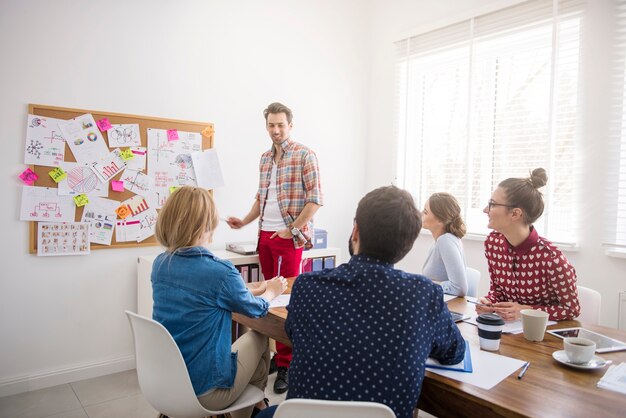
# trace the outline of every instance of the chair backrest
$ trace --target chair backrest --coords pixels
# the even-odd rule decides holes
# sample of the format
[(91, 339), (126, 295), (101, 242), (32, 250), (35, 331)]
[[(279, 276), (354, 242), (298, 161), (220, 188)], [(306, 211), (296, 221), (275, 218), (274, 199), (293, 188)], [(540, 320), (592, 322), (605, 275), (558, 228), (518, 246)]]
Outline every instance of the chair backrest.
[(156, 321), (141, 316), (129, 311), (125, 311), (130, 323), (134, 338), (136, 359), (136, 366), (139, 384), (145, 399), (158, 411), (169, 416), (174, 416), (178, 418), (201, 417), (206, 415), (206, 411), (197, 399), (182, 355), (174, 340), (166, 328)]
[(585, 324), (597, 325), (599, 322), (601, 306), (601, 295), (598, 291), (582, 286), (577, 286), (580, 309), (580, 315), (575, 319)]
[(336, 401), (309, 399), (298, 399), (294, 398), (282, 402), (275, 411), (274, 418), (316, 418), (320, 417), (347, 418), (396, 418), (395, 413), (387, 406), (383, 404), (374, 402)]
[(478, 286), (480, 281), (481, 273), (477, 270), (468, 266), (466, 269), (466, 275), (468, 286), (468, 290), (466, 296), (477, 297), (478, 291)]

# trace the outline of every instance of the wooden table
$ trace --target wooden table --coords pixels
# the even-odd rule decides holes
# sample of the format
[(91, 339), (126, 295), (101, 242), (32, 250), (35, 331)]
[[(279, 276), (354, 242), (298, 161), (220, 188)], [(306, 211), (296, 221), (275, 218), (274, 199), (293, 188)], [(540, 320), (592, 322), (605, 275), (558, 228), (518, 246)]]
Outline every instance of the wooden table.
[[(522, 380), (517, 379), (518, 371), (512, 374), (489, 391), (427, 371), (417, 407), (438, 417), (583, 417), (626, 417), (626, 395), (596, 387), (597, 383), (608, 367), (592, 371), (583, 371), (566, 367), (552, 359), (552, 352), (562, 349), (562, 340), (549, 334), (540, 342), (530, 342), (524, 339), (523, 334), (504, 334), (498, 354), (532, 362)], [(284, 322), (288, 312), (285, 308), (272, 309), (265, 318), (253, 319), (233, 313), (234, 320), (283, 343), (291, 345), (284, 330)], [(626, 342), (626, 332), (612, 328), (584, 325), (587, 328)], [(462, 298), (457, 298), (447, 302), (450, 310), (472, 313), (475, 307)], [(459, 323), (459, 327), (464, 337), (472, 343), (478, 345), (477, 328), (471, 324)], [(626, 351), (600, 354), (600, 356), (617, 364), (626, 361)], [(576, 321), (563, 321), (549, 328), (561, 328), (581, 325)]]

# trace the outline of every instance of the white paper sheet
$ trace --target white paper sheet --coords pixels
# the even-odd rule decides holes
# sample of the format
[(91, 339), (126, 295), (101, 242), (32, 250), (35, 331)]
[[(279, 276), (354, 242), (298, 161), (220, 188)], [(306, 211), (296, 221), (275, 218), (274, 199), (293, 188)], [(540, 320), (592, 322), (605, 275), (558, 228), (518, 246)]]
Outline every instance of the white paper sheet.
[(59, 166), (60, 162), (64, 161), (65, 145), (65, 141), (58, 124), (61, 120), (53, 118), (32, 115), (28, 115), (24, 156), (24, 163), (28, 165), (52, 166), (53, 167)]
[(155, 191), (157, 199), (157, 209), (160, 208), (169, 195), (171, 186), (197, 185), (191, 157), (191, 153), (201, 151), (202, 143), (202, 136), (198, 133), (178, 131), (179, 140), (168, 141), (167, 130), (149, 128), (147, 132), (148, 142), (148, 172), (155, 180)]
[(118, 201), (96, 197), (92, 197), (84, 209), (81, 221), (86, 223), (90, 223), (90, 242), (106, 245), (110, 246), (117, 216), (115, 210), (120, 205)]
[(125, 160), (121, 156), (120, 150), (116, 148), (108, 154), (103, 156), (96, 161), (91, 163), (91, 167), (94, 172), (103, 183), (107, 183), (121, 171), (125, 169), (127, 165)]
[(154, 194), (154, 178), (145, 174), (140, 171), (127, 168), (122, 174), (120, 180), (124, 181), (124, 188), (136, 194), (146, 197)]
[(127, 168), (144, 172), (146, 168), (147, 152), (147, 147), (129, 147), (134, 156), (135, 157), (126, 161), (127, 164)]
[(62, 196), (75, 196), (81, 194), (86, 194), (89, 196), (97, 196), (104, 197), (108, 196), (108, 183), (104, 183), (100, 181), (88, 164), (81, 164), (74, 162), (67, 162), (63, 161), (59, 166), (68, 174), (66, 178), (58, 183), (58, 194)]
[(137, 219), (133, 219), (129, 220), (117, 220), (115, 228), (116, 241), (119, 242), (136, 241), (140, 235), (141, 225), (141, 221)]
[(77, 162), (82, 163), (91, 163), (108, 154), (109, 150), (101, 133), (92, 115), (90, 114), (85, 114), (70, 120), (57, 122)]
[(73, 222), (75, 218), (75, 214), (76, 206), (71, 196), (58, 196), (56, 188), (51, 188), (25, 185), (22, 190), (22, 194), (20, 216), (20, 220), (25, 221), (67, 222)]
[(157, 218), (157, 211), (153, 208), (149, 208), (149, 209), (130, 219), (140, 221), (140, 228), (136, 240), (140, 242), (154, 235)]
[(290, 300), (290, 294), (283, 294), (270, 301), (270, 308), (273, 308), (284, 307), (288, 305)]
[(428, 369), (431, 373), (435, 373), (459, 381), (471, 384), (480, 388), (488, 390), (506, 378), (512, 373), (524, 365), (525, 361), (512, 358), (481, 350), (479, 346), (472, 344), (470, 351), (472, 362), (473, 372), (469, 373), (439, 369)]
[(207, 189), (212, 189), (224, 186), (224, 181), (217, 153), (215, 149), (210, 149), (200, 152), (196, 152), (191, 154), (194, 169), (196, 176), (198, 186)]
[(37, 256), (44, 256), (81, 255), (86, 255), (90, 253), (89, 236), (89, 224), (76, 222), (62, 223), (40, 222), (38, 225), (38, 241)]
[(139, 126), (138, 124), (112, 124), (110, 129), (107, 130), (108, 143), (110, 148), (121, 147), (140, 146), (141, 142)]
[(457, 298), (457, 296), (445, 294), (443, 295), (444, 301), (445, 302), (447, 302), (453, 299)]

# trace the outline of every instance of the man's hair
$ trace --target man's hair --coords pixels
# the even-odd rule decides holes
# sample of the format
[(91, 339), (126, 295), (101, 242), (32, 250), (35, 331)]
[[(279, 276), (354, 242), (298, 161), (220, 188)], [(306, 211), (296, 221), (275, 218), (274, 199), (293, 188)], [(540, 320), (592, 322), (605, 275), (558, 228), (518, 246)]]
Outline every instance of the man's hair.
[(269, 105), (263, 112), (264, 117), (267, 123), (268, 114), (274, 114), (285, 113), (288, 123), (291, 124), (293, 116), (291, 109), (284, 105), (278, 102), (274, 102)]
[(411, 195), (406, 191), (394, 186), (386, 186), (374, 190), (365, 195), (360, 201), (357, 208), (355, 220), (359, 231), (359, 253), (373, 257), (385, 262), (395, 263), (403, 258), (411, 249), (420, 232), (422, 225), (422, 217), (420, 212), (417, 208)]
[(207, 190), (198, 187), (184, 186), (168, 197), (159, 213), (156, 225), (155, 234), (159, 243), (166, 248), (167, 252), (174, 252), (178, 249), (197, 245), (198, 241), (205, 232), (214, 231), (219, 221), (218, 213), (211, 195)]

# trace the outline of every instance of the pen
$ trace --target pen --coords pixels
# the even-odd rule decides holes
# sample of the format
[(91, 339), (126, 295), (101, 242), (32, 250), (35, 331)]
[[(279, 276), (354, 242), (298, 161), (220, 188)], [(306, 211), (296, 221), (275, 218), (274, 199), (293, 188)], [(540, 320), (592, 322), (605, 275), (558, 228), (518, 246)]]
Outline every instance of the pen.
[(484, 304), (477, 301), (473, 301), (473, 300), (466, 299), (467, 302), (474, 304), (478, 306), (488, 307), (492, 307), (492, 304)]
[(522, 379), (522, 378), (527, 370), (530, 364), (530, 362), (526, 362), (523, 367), (521, 371), (518, 376), (518, 379)]
[(282, 256), (279, 256), (277, 261), (278, 265), (277, 272), (277, 276), (280, 276), (281, 265), (282, 261)]

